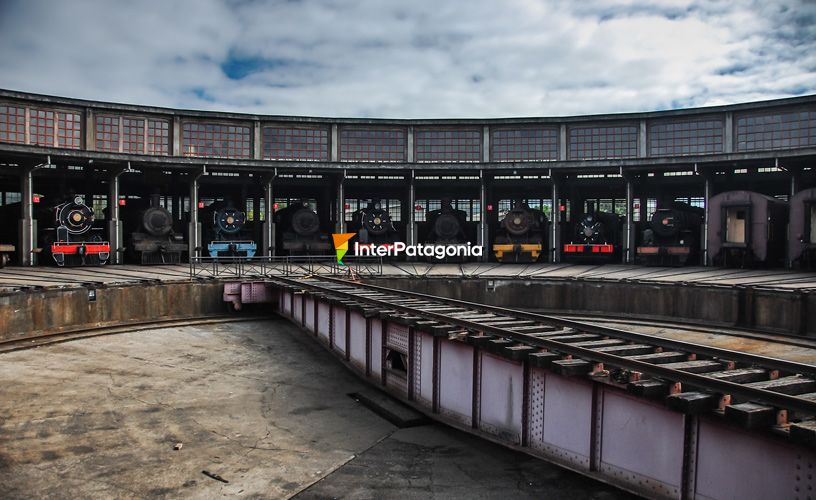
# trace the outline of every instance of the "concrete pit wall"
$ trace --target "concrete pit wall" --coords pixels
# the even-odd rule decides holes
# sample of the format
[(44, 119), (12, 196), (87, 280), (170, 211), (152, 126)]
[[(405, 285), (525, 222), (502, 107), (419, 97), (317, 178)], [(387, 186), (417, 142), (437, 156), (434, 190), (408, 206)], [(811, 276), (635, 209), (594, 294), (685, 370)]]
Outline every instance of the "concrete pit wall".
[(0, 295), (0, 341), (35, 334), (163, 320), (181, 319), (215, 315), (226, 311), (222, 296), (224, 284), (218, 281), (204, 282), (186, 282), (151, 284), (135, 284), (94, 288), (80, 287), (68, 289), (36, 289), (11, 292)]
[(805, 291), (789, 291), (743, 287), (703, 286), (688, 284), (648, 284), (635, 282), (574, 280), (476, 279), (421, 278), (368, 278), (369, 283), (388, 287), (511, 308), (535, 310), (550, 313), (561, 313), (618, 316), (671, 322), (742, 328), (764, 332), (816, 337), (816, 295)]

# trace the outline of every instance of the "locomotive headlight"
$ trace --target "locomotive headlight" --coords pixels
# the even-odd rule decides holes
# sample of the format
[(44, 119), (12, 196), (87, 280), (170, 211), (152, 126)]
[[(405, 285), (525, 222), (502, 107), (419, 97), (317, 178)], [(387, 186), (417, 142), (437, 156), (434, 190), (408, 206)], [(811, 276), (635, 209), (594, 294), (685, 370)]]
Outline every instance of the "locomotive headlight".
[(77, 212), (74, 212), (71, 216), (71, 220), (76, 223), (78, 223), (82, 222), (83, 218), (81, 213)]
[(375, 225), (380, 225), (382, 222), (381, 218), (377, 217), (375, 217), (373, 221)]
[(234, 224), (235, 220), (235, 218), (231, 215), (226, 218), (226, 223), (231, 225)]

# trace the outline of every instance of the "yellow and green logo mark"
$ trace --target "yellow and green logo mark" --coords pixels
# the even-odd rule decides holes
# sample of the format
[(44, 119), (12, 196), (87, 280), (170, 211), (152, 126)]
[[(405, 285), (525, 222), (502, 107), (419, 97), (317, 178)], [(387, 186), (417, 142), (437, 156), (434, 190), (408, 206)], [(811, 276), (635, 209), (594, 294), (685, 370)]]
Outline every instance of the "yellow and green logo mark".
[(337, 262), (342, 265), (346, 265), (341, 261), (348, 251), (349, 247), (349, 240), (354, 237), (357, 233), (342, 233), (338, 234), (332, 234), (333, 241), (336, 252)]

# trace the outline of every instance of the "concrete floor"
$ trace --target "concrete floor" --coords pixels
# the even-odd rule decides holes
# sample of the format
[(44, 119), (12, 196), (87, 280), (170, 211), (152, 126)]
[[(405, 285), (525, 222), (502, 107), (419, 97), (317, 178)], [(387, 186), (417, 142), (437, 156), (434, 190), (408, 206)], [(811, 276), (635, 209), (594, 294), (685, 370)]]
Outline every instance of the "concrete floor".
[[(324, 498), (331, 497), (362, 498), (524, 498), (617, 499), (629, 496), (595, 481), (438, 424), (398, 429), (346, 395), (366, 387), (324, 350), (282, 319), (252, 322), (172, 328), (94, 338), (0, 356), (0, 495), (4, 498), (211, 498), (219, 495), (258, 498)], [(203, 469), (221, 476), (230, 483), (222, 483), (203, 474)], [(176, 452), (172, 447), (179, 442), (184, 446)]]

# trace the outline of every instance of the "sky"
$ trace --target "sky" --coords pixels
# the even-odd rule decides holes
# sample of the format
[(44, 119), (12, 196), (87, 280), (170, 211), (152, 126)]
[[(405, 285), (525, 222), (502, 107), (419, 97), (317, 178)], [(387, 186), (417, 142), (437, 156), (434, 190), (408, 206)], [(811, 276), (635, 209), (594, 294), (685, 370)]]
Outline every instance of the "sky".
[(432, 118), (557, 116), (695, 107), (816, 94), (816, 0), (663, 0), (659, 1), (597, 0), (401, 0), (145, 0), (0, 0), (0, 88), (79, 98), (158, 106), (270, 114), (339, 117)]

